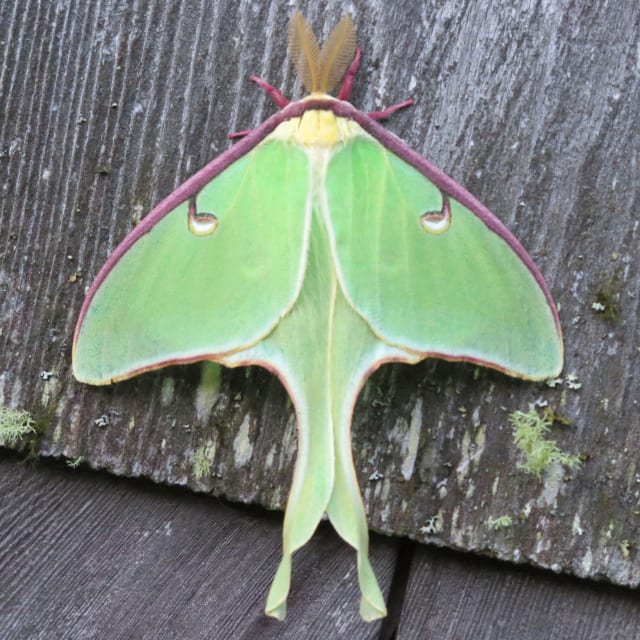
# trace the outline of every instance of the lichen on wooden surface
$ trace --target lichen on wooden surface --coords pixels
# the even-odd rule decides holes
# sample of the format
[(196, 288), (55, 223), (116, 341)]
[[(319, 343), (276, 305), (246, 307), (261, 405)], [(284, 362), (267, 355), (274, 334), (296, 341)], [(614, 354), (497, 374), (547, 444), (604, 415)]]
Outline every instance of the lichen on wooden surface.
[[(437, 3), (351, 3), (364, 56), (352, 102), (366, 111), (412, 96), (417, 105), (393, 116), (388, 127), (467, 187), (501, 217), (533, 255), (558, 301), (566, 342), (566, 367), (556, 386), (522, 382), (468, 365), (429, 361), (416, 366), (385, 366), (367, 384), (356, 407), (353, 448), (372, 529), (627, 585), (640, 585), (640, 339), (639, 208), (640, 8), (633, 3), (447, 2)], [(140, 218), (187, 177), (228, 146), (225, 134), (256, 125), (275, 109), (247, 77), (254, 72), (296, 98), (300, 93), (286, 59), (285, 27), (291, 10), (288, 4), (100, 1), (92, 3), (17, 2), (0, 5), (0, 37), (5, 53), (0, 68), (0, 405), (29, 411), (37, 422), (41, 455), (83, 459), (93, 467), (277, 508), (285, 504), (295, 452), (295, 423), (292, 408), (278, 380), (261, 369), (217, 370), (201, 365), (170, 368), (110, 387), (90, 388), (74, 382), (70, 368), (70, 341), (84, 292), (111, 251)], [(508, 415), (533, 403), (559, 417), (551, 432), (561, 450), (584, 459), (578, 470), (551, 465), (539, 479), (522, 471)], [(341, 3), (300, 3), (317, 32), (325, 36), (344, 10)]]

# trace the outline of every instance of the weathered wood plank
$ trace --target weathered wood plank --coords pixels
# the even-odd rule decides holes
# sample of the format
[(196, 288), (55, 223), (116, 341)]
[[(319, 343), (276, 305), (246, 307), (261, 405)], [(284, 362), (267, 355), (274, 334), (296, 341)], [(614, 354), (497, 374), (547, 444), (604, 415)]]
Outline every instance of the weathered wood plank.
[[(24, 466), (9, 458), (0, 462), (0, 573), (2, 587), (0, 601), (0, 635), (5, 640), (67, 637), (80, 638), (284, 638), (314, 637), (363, 639), (380, 637), (380, 624), (367, 625), (357, 619), (357, 589), (348, 550), (326, 525), (297, 558), (290, 612), (283, 625), (261, 615), (271, 574), (279, 559), (280, 519), (181, 492), (48, 465)], [(624, 590), (529, 570), (424, 546), (414, 556), (398, 638), (444, 638), (600, 639), (635, 638), (640, 618), (637, 595)], [(373, 536), (373, 562), (387, 590), (396, 546), (392, 540)]]
[[(281, 518), (240, 509), (203, 497), (146, 484), (126, 482), (87, 472), (17, 464), (15, 460), (0, 460), (0, 577), (0, 636), (5, 640), (65, 638), (207, 639), (212, 638), (302, 638), (307, 637), (377, 639), (381, 623), (366, 624), (359, 619), (357, 578), (351, 551), (328, 526), (322, 526), (311, 542), (296, 557), (289, 614), (283, 624), (262, 614), (267, 592), (280, 555)], [(396, 554), (394, 541), (375, 537), (372, 546), (372, 561), (385, 592), (389, 587)]]
[(517, 638), (524, 640), (624, 640), (640, 637), (640, 604), (636, 593), (624, 589), (531, 569), (427, 547), (421, 547), (414, 557), (400, 624), (396, 640), (411, 640), (415, 638), (498, 640)]
[[(414, 367), (390, 366), (375, 374), (355, 409), (354, 451), (373, 529), (423, 539), (429, 529), (438, 543), (629, 585), (639, 585), (640, 470), (638, 466), (640, 358), (638, 246), (640, 189), (638, 170), (640, 82), (640, 9), (636, 3), (560, 1), (556, 3), (449, 0), (435, 5), (354, 2), (353, 7), (365, 56), (353, 102), (367, 110), (413, 95), (418, 105), (395, 116), (388, 126), (471, 189), (510, 226), (536, 258), (559, 302), (567, 347), (566, 372), (578, 375), (581, 390), (522, 383), (468, 366), (430, 362)], [(44, 430), (37, 447), (41, 455), (84, 457), (92, 467), (173, 484), (281, 509), (285, 503), (295, 450), (293, 411), (279, 383), (263, 370), (223, 371), (220, 382), (201, 380), (199, 366), (170, 369), (108, 388), (87, 388), (72, 381), (69, 340), (84, 292), (104, 260), (140, 216), (188, 175), (226, 147), (225, 133), (255, 125), (274, 109), (247, 78), (254, 71), (293, 95), (293, 76), (285, 60), (284, 30), (291, 8), (273, 3), (93, 2), (46, 3), (21, 1), (0, 6), (0, 40), (6, 54), (0, 62), (0, 189), (0, 403), (32, 410)], [(541, 399), (574, 424), (554, 434), (563, 449), (585, 454), (588, 462), (570, 478), (556, 466), (541, 481), (521, 473), (506, 413)], [(343, 9), (332, 2), (301, 2), (300, 7), (324, 35)], [(486, 522), (507, 514), (515, 524), (495, 532)], [(198, 455), (211, 463), (209, 473), (196, 474)], [(101, 414), (109, 418), (106, 428), (93, 424)], [(39, 378), (42, 371), (56, 372), (47, 381)]]

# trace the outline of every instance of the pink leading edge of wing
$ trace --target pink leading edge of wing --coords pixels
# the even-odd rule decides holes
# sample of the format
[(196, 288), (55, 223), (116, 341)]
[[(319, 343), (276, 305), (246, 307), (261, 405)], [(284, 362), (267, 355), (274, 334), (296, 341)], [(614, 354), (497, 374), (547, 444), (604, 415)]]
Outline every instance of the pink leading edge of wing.
[[(93, 296), (103, 281), (125, 252), (142, 236), (150, 231), (156, 223), (176, 207), (197, 193), (211, 180), (231, 164), (251, 150), (272, 132), (282, 122), (300, 116), (307, 110), (331, 110), (337, 116), (353, 120), (388, 150), (415, 168), (444, 192), (458, 201), (481, 219), (487, 227), (504, 239), (526, 266), (544, 293), (553, 315), (557, 333), (561, 336), (561, 328), (555, 304), (544, 278), (529, 255), (517, 239), (495, 215), (468, 191), (436, 166), (427, 160), (367, 115), (347, 102), (337, 100), (317, 99), (291, 103), (270, 117), (245, 137), (213, 160), (181, 185), (153, 209), (124, 239), (106, 261), (92, 285), (82, 306), (75, 329), (73, 344), (77, 341), (79, 330)], [(445, 359), (447, 355), (433, 354)]]
[(557, 332), (561, 336), (561, 327), (555, 304), (545, 280), (530, 256), (518, 240), (501, 221), (501, 220), (467, 190), (435, 165), (427, 160), (401, 140), (372, 119), (366, 114), (356, 109), (347, 103), (338, 103), (331, 109), (336, 115), (351, 119), (357, 123), (381, 144), (390, 151), (415, 168), (445, 193), (455, 199), (481, 219), (488, 228), (505, 240), (526, 266), (544, 293), (549, 306), (552, 311)]

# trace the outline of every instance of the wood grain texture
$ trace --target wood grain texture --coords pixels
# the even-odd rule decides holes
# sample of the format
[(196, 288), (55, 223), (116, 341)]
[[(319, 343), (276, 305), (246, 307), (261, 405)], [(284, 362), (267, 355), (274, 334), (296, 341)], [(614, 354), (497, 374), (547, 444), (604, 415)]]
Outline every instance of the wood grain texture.
[[(357, 584), (348, 549), (327, 524), (297, 556), (289, 614), (284, 624), (267, 618), (261, 613), (272, 570), (279, 559), (280, 518), (178, 490), (49, 464), (21, 465), (13, 458), (0, 458), (0, 636), (5, 640), (67, 639), (215, 639), (326, 638), (332, 640), (390, 640), (394, 625), (391, 619), (373, 624), (362, 623), (357, 616)], [(524, 640), (629, 640), (638, 638), (640, 603), (631, 590), (510, 566), (504, 563), (420, 545), (414, 557), (395, 639), (498, 640), (515, 637)], [(373, 536), (373, 562), (387, 592), (397, 544), (380, 536)]]
[(629, 590), (550, 574), (546, 572), (528, 570), (489, 560), (422, 547), (415, 556), (396, 640), (412, 640), (418, 638), (501, 640), (512, 638), (548, 640), (627, 640), (640, 638), (640, 605), (636, 594)]
[[(71, 638), (75, 640), (129, 638), (156, 640), (228, 638), (378, 638), (381, 623), (367, 624), (360, 619), (358, 611), (359, 594), (353, 552), (324, 524), (307, 548), (296, 555), (289, 614), (284, 624), (263, 615), (265, 598), (280, 555), (281, 521), (271, 515), (254, 513), (212, 499), (142, 483), (131, 483), (81, 471), (19, 465), (13, 460), (0, 460), (0, 501), (3, 527), (0, 545), (0, 636), (5, 640)], [(396, 554), (394, 544), (379, 537), (373, 539), (372, 562), (385, 592), (389, 587)]]
[[(640, 585), (640, 442), (639, 201), (640, 7), (635, 3), (573, 1), (537, 2), (447, 0), (439, 3), (350, 3), (365, 56), (352, 102), (367, 111), (413, 96), (417, 105), (394, 116), (387, 126), (471, 190), (504, 220), (535, 258), (559, 303), (567, 350), (566, 372), (577, 374), (581, 389), (525, 383), (466, 365), (437, 362), (381, 368), (366, 387), (355, 410), (354, 451), (371, 525), (375, 530), (627, 585)], [(169, 369), (103, 389), (76, 384), (70, 372), (70, 340), (84, 292), (111, 251), (143, 214), (198, 168), (227, 147), (226, 133), (256, 125), (275, 109), (247, 77), (254, 72), (295, 97), (301, 95), (285, 56), (289, 3), (117, 1), (51, 3), (25, 0), (0, 5), (0, 105), (0, 404), (32, 410), (42, 430), (37, 449), (44, 456), (82, 457), (94, 468), (181, 486), (279, 510), (285, 505), (295, 452), (295, 426), (291, 405), (277, 380), (261, 369), (223, 370), (219, 383), (202, 379), (200, 365)], [(569, 474), (555, 466), (541, 480), (520, 471), (507, 414), (541, 400), (573, 423), (553, 430), (561, 448), (587, 457), (582, 470)], [(298, 3), (323, 38), (344, 11), (339, 2)], [(494, 532), (487, 521), (507, 514), (515, 525)], [(208, 474), (195, 474), (197, 457), (210, 463)], [(424, 528), (436, 515), (440, 524), (432, 536)], [(56, 373), (43, 381), (41, 371)], [(94, 422), (106, 415), (106, 427)]]

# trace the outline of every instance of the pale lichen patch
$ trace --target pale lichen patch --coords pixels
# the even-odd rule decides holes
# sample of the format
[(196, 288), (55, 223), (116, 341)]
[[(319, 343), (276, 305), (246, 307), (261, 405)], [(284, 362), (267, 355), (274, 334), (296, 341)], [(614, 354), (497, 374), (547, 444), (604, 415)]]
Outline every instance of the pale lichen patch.
[(581, 568), (584, 576), (590, 575), (593, 563), (593, 554), (591, 549), (588, 547), (582, 559), (581, 564)]
[(251, 458), (253, 451), (253, 445), (249, 437), (250, 423), (249, 414), (246, 414), (235, 438), (233, 443), (234, 455), (234, 462), (237, 467), (241, 467), (248, 463)]
[(434, 515), (427, 519), (425, 523), (420, 529), (420, 533), (426, 536), (437, 535), (442, 532), (444, 525), (444, 520), (442, 508)]
[(422, 398), (418, 398), (412, 411), (409, 426), (409, 430), (403, 442), (402, 450), (403, 458), (401, 466), (401, 472), (405, 481), (409, 481), (413, 475), (420, 437), (420, 432), (422, 423), (423, 409), (423, 405)]
[(580, 515), (577, 512), (574, 516), (572, 523), (572, 533), (575, 537), (576, 535), (580, 536), (584, 534), (584, 530), (581, 525)]
[(201, 378), (196, 394), (196, 413), (199, 421), (203, 424), (208, 423), (211, 412), (219, 391), (220, 385), (221, 367), (219, 364), (210, 362), (203, 362)]
[(24, 436), (36, 434), (35, 422), (32, 416), (28, 411), (24, 410), (11, 409), (7, 407), (0, 406), (0, 445), (7, 446), (13, 446), (19, 442)]
[(61, 383), (60, 379), (56, 373), (52, 371), (44, 371), (39, 375), (44, 382), (42, 386), (41, 401), (41, 405), (47, 407), (51, 400), (59, 396), (61, 389)]
[(542, 490), (536, 502), (536, 506), (540, 508), (548, 508), (555, 509), (557, 506), (557, 501), (564, 478), (564, 472), (560, 463), (553, 461), (548, 466), (546, 472), (545, 481), (543, 485)]
[(272, 468), (273, 466), (274, 461), (276, 453), (276, 447), (274, 443), (269, 450), (265, 459), (265, 467), (268, 468)]
[[(480, 425), (473, 437), (468, 430), (464, 431), (461, 447), (461, 459), (456, 469), (456, 477), (458, 486), (462, 487), (469, 474), (470, 470), (475, 471), (478, 469), (481, 457), (486, 445), (486, 426)], [(471, 497), (474, 491), (473, 487), (467, 487), (467, 497)]]
[(464, 544), (464, 533), (463, 528), (458, 526), (458, 522), (460, 514), (460, 507), (456, 506), (453, 510), (451, 517), (450, 536), (453, 542), (457, 546), (462, 547)]
[(175, 382), (173, 376), (167, 376), (162, 380), (160, 396), (160, 401), (163, 407), (169, 406), (174, 401)]

